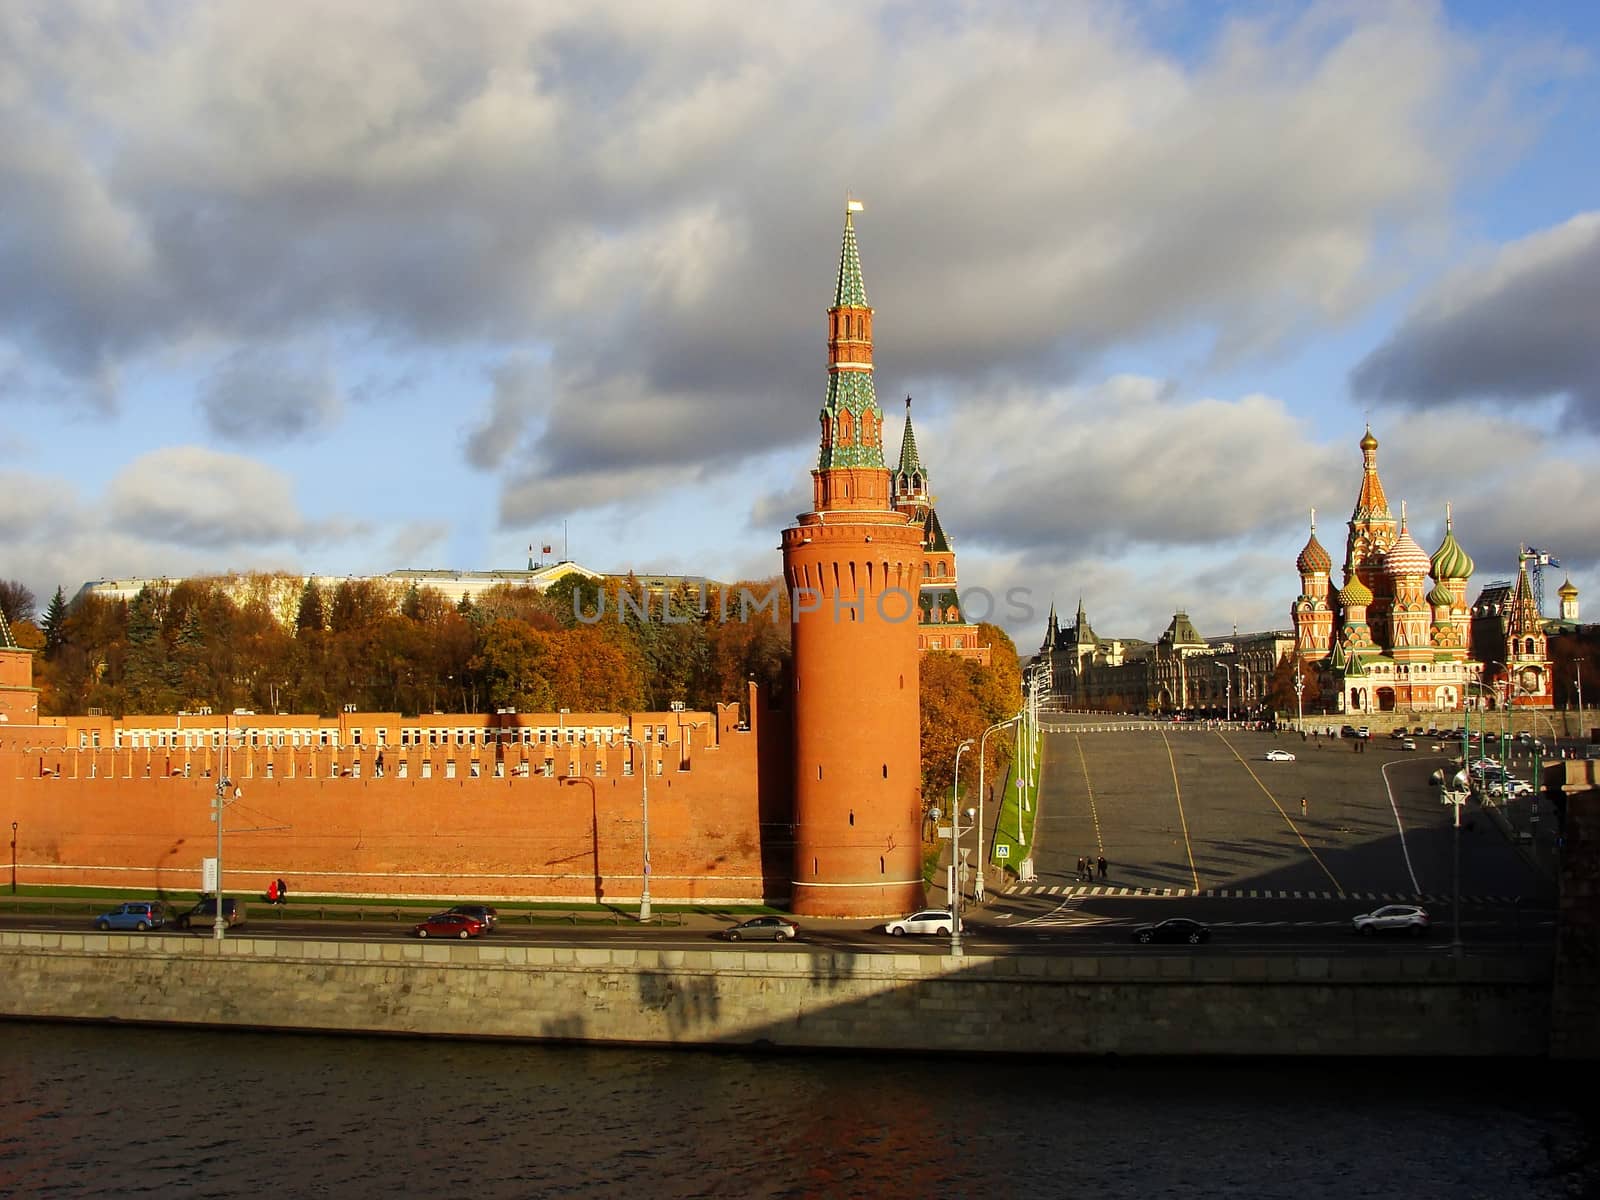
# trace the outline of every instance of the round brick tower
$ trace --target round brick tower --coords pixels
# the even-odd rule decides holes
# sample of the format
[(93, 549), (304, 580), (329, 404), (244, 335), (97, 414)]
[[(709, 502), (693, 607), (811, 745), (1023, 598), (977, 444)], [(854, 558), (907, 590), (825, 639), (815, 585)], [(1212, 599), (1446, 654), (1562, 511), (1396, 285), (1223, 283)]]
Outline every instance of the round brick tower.
[(792, 908), (798, 914), (817, 917), (877, 917), (911, 912), (922, 905), (918, 618), (917, 597), (921, 579), (923, 528), (894, 507), (882, 446), (883, 415), (875, 396), (872, 362), (872, 310), (867, 304), (852, 218), (859, 205), (847, 209), (834, 306), (828, 310), (828, 393), (821, 414), (821, 444), (814, 480), (814, 508), (783, 533), (784, 573), (792, 598), (795, 844)]

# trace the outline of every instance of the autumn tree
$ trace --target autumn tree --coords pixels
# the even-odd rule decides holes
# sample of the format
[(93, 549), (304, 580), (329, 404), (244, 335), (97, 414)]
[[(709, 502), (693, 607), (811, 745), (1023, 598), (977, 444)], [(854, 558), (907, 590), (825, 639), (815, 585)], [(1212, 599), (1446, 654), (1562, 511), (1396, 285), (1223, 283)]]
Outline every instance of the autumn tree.
[(8, 623), (14, 624), (34, 618), (36, 611), (36, 599), (34, 593), (25, 585), (19, 581), (11, 579), (0, 580), (0, 612), (3, 612)]

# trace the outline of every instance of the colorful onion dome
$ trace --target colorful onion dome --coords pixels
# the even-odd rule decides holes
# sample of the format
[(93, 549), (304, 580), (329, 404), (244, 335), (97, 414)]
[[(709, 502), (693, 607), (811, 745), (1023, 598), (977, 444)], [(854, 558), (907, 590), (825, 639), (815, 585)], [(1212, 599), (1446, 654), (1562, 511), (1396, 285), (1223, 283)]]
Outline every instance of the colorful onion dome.
[(1373, 594), (1361, 581), (1358, 577), (1353, 577), (1338, 593), (1338, 599), (1341, 606), (1347, 609), (1351, 607), (1369, 605), (1373, 599)]
[(1403, 525), (1400, 535), (1384, 556), (1383, 569), (1391, 578), (1420, 577), (1427, 574), (1431, 565), (1430, 557), (1411, 536)]
[(1453, 534), (1453, 519), (1447, 514), (1447, 530), (1441, 545), (1431, 558), (1432, 574), (1437, 580), (1454, 579), (1468, 579), (1473, 572), (1475, 564), (1458, 543)]
[(1313, 532), (1297, 559), (1297, 570), (1303, 574), (1314, 573), (1326, 573), (1332, 570), (1332, 559)]
[(1429, 604), (1435, 607), (1450, 607), (1454, 601), (1453, 595), (1442, 583), (1438, 583), (1428, 594), (1426, 598)]

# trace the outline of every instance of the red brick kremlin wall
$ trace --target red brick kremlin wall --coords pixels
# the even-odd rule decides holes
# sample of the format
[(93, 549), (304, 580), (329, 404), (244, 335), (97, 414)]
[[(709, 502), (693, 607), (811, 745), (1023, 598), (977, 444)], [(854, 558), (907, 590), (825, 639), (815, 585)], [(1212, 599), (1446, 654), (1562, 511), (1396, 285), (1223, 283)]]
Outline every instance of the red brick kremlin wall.
[[(242, 796), (227, 812), (223, 848), (224, 887), (230, 894), (256, 894), (281, 875), (296, 893), (637, 902), (642, 878), (641, 775), (624, 773), (630, 749), (618, 738), (613, 745), (550, 746), (554, 776), (537, 773), (547, 750), (537, 746), (386, 746), (384, 777), (373, 777), (374, 748), (234, 748), (227, 767)], [(112, 886), (137, 891), (197, 892), (202, 859), (215, 855), (216, 829), (209, 817), (221, 752), (212, 750), (78, 749), (75, 718), (71, 725), (0, 728), (0, 820), (17, 822), (19, 884)], [(721, 902), (787, 900), (792, 850), (787, 811), (788, 713), (774, 713), (751, 687), (749, 728), (741, 727), (739, 705), (724, 705), (714, 714), (669, 714), (690, 740), (638, 745), (636, 763), (648, 753), (652, 900)], [(484, 717), (421, 718), (455, 724), (485, 721)], [(525, 751), (535, 754), (528, 776), (518, 772)], [(423, 778), (422, 760), (431, 761), (431, 778)]]

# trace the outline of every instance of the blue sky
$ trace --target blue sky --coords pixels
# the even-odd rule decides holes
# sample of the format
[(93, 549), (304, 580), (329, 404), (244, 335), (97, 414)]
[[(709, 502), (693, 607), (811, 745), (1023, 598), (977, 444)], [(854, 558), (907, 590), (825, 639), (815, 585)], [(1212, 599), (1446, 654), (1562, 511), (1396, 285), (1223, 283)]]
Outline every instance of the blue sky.
[(1049, 601), (1084, 602), (1102, 634), (1152, 638), (1182, 606), (1204, 633), (1287, 626), (1309, 506), (1336, 560), (1360, 479), (1359, 437), (1371, 420), (1387, 493), (1432, 550), (1449, 502), (1481, 583), (1513, 571), (1519, 542), (1545, 546), (1599, 604), (1600, 492), (1593, 469), (1600, 418), (1599, 18), (1593, 5), (1401, 4), (1086, 4), (552, 5), (66, 4), (0, 6), (0, 311), (0, 572), (47, 594), (93, 578), (261, 568), (334, 573), (515, 566), (568, 526), (572, 558), (601, 570), (692, 571), (726, 579), (775, 573), (778, 530), (806, 505), (825, 375), (822, 343), (847, 189), (867, 203), (858, 227), (893, 455), (903, 395), (914, 394), (919, 443), (968, 587), (1028, 589), (1038, 611), (1010, 631), (1035, 646)]

